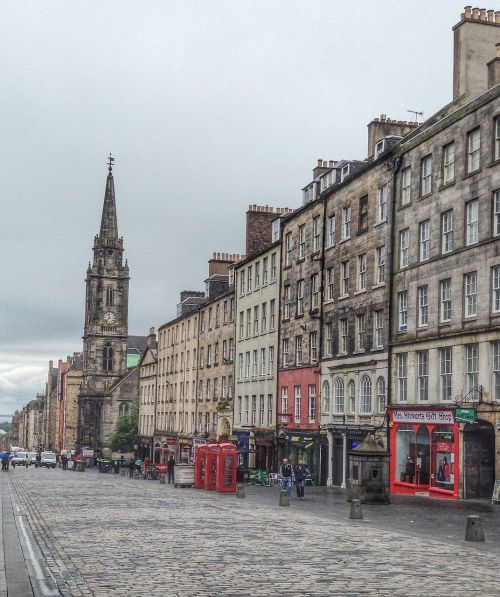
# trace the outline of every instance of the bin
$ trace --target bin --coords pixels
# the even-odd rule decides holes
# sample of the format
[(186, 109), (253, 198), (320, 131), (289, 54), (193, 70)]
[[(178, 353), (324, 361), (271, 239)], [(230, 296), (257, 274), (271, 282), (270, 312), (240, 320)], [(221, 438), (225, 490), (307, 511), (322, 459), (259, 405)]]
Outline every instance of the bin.
[(175, 478), (174, 486), (175, 488), (180, 487), (192, 487), (194, 483), (194, 472), (195, 466), (187, 464), (176, 464), (174, 471), (174, 480)]
[(98, 468), (99, 472), (104, 473), (108, 473), (111, 467), (111, 462), (108, 460), (101, 460), (103, 459), (99, 460), (99, 464)]
[(219, 492), (236, 492), (237, 476), (237, 469), (238, 449), (234, 444), (228, 443), (223, 443), (218, 446), (216, 457), (217, 462), (216, 473), (216, 490)]
[(217, 457), (219, 446), (218, 444), (209, 444), (207, 447), (207, 451), (205, 473), (205, 483), (204, 488), (207, 490), (215, 490), (216, 486)]
[(195, 453), (194, 476), (194, 487), (197, 489), (203, 489), (205, 485), (205, 479), (206, 461), (208, 445), (202, 445), (197, 448)]
[(86, 462), (84, 461), (76, 461), (76, 471), (79, 472), (85, 472), (86, 466)]

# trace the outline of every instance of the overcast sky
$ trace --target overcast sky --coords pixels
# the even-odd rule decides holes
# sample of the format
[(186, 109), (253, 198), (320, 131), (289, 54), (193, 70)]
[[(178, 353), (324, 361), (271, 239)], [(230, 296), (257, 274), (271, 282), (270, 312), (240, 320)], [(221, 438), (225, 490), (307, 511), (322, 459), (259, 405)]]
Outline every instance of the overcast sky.
[(131, 273), (129, 334), (146, 335), (150, 325), (160, 326), (174, 315), (180, 289), (202, 289), (212, 251), (244, 252), (245, 211), (251, 203), (296, 207), (301, 203), (300, 189), (308, 182), (317, 159), (362, 159), (366, 157), (366, 124), (381, 113), (406, 121), (410, 108), (429, 116), (452, 98), (452, 26), (458, 22), (463, 1), (343, 0), (223, 0), (141, 1), (116, 0), (85, 2), (22, 0), (2, 4), (0, 19), (0, 145), (1, 149), (0, 202), (1, 253), (0, 300), (0, 415), (10, 414), (43, 390), (48, 362), (80, 350), (84, 310), (84, 278), (94, 235), (98, 233), (109, 151), (116, 157), (115, 176), (119, 231), (123, 236)]

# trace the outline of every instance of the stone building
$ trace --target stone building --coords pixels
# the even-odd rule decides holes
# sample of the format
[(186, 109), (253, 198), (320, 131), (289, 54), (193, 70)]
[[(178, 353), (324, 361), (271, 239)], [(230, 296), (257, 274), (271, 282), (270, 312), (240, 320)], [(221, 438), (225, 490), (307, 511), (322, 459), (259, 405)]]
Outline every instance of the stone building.
[(45, 450), (55, 451), (57, 440), (57, 428), (59, 408), (58, 395), (58, 388), (59, 370), (62, 364), (60, 359), (56, 368), (51, 360), (49, 363), (44, 404), (43, 424), (42, 439), (40, 444)]
[(434, 496), (456, 498), (490, 497), (494, 479), (500, 477), (500, 439), (496, 431), (500, 423), (500, 58), (494, 54), (500, 40), (500, 13), (467, 7), (460, 22), (454, 27), (454, 100), (401, 142), (394, 219), (394, 272), (392, 302), (391, 365), (392, 406), (390, 410), (392, 491), (405, 493), (426, 492)]
[(157, 362), (158, 358), (157, 349), (157, 341), (155, 328), (151, 326), (147, 341), (147, 347), (142, 356), (139, 365), (139, 411), (138, 426), (139, 454), (143, 459), (146, 457), (153, 459), (154, 455), (153, 451), (154, 441), (155, 417), (156, 397), (157, 375)]
[(76, 448), (78, 417), (78, 397), (82, 381), (83, 367), (83, 357), (82, 353), (75, 353), (67, 357), (65, 364), (66, 365), (61, 371), (59, 385), (59, 413), (58, 428), (57, 449), (60, 453), (64, 451), (66, 452), (77, 449)]

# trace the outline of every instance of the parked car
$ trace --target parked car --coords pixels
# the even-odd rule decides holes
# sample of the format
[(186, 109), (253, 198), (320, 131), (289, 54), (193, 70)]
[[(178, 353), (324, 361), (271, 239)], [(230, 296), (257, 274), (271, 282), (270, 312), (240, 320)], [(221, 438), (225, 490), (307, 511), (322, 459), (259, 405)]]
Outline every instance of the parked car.
[(50, 468), (56, 468), (56, 454), (52, 452), (42, 452), (40, 466)]
[(31, 461), (29, 453), (24, 451), (19, 451), (14, 454), (14, 455), (11, 460), (11, 465), (14, 469), (16, 465), (19, 466), (24, 466), (27, 468), (31, 463)]
[(35, 452), (29, 452), (30, 460), (30, 464), (35, 464), (36, 466), (36, 459), (37, 453)]

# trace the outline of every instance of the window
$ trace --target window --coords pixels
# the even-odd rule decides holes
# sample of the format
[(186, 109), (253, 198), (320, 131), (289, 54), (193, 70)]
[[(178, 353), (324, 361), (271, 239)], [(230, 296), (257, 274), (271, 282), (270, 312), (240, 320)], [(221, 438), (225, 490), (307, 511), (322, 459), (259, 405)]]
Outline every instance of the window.
[(342, 208), (342, 240), (350, 239), (351, 229), (351, 205)]
[(332, 355), (332, 351), (333, 345), (332, 347), (333, 337), (333, 324), (331, 323), (326, 323), (325, 325), (325, 329), (324, 340), (325, 344), (324, 351), (326, 356), (330, 356)]
[(358, 224), (358, 233), (364, 232), (368, 230), (368, 195), (359, 198)]
[(335, 229), (336, 223), (336, 219), (335, 215), (333, 215), (328, 217), (327, 230), (327, 248), (333, 247), (335, 244), (336, 240)]
[(360, 413), (371, 413), (372, 409), (372, 387), (371, 380), (368, 375), (364, 374), (361, 378), (360, 383)]
[(297, 335), (295, 338), (295, 357), (296, 365), (301, 365), (303, 361), (302, 337), (302, 335)]
[(358, 276), (357, 283), (358, 289), (357, 287), (358, 292), (366, 290), (366, 265), (367, 263), (366, 254), (361, 254), (363, 255), (358, 256)]
[(266, 285), (268, 281), (268, 264), (269, 258), (264, 256), (263, 260), (262, 277), (262, 285)]
[(270, 330), (274, 330), (275, 328), (275, 299), (270, 300)]
[(285, 337), (282, 341), (282, 356), (283, 362), (282, 366), (286, 368), (288, 364), (289, 352), (289, 339)]
[(304, 311), (304, 286), (305, 288), (304, 280), (299, 280), (297, 283), (297, 296), (296, 315), (298, 316), (303, 315)]
[(250, 376), (250, 353), (248, 350), (245, 354), (245, 378), (249, 378)]
[(342, 296), (348, 296), (349, 292), (349, 261), (347, 260), (342, 262), (341, 266), (342, 272)]
[(317, 362), (318, 358), (317, 332), (312, 332), (309, 334), (310, 350), (310, 362), (313, 363)]
[(272, 394), (268, 394), (268, 404), (267, 419), (267, 423), (270, 427), (271, 426), (273, 422), (273, 396)]
[(266, 367), (267, 363), (266, 358), (266, 348), (261, 348), (260, 351), (260, 358), (261, 356), (260, 363), (260, 376), (265, 376), (266, 374)]
[(211, 400), (212, 396), (211, 380), (209, 378), (206, 382), (206, 399), (207, 401)]
[(252, 413), (251, 422), (252, 425), (256, 425), (257, 421), (257, 397), (256, 395), (252, 395), (252, 408), (251, 415)]
[(500, 159), (500, 117), (496, 116), (494, 120), (494, 158), (495, 160)]
[(284, 306), (283, 317), (285, 320), (290, 318), (290, 314), (291, 292), (291, 287), (288, 285), (284, 287)]
[(285, 265), (286, 267), (291, 265), (292, 259), (291, 261), (292, 255), (292, 233), (288, 232), (285, 237)]
[(493, 373), (493, 385), (492, 390), (493, 396), (495, 400), (500, 400), (500, 342), (492, 342), (492, 353), (493, 363), (492, 367)]
[(254, 273), (255, 279), (254, 277), (255, 282), (254, 285), (255, 289), (259, 288), (260, 286), (260, 262), (256, 262), (254, 265)]
[(245, 396), (244, 398), (245, 410), (245, 423), (249, 424), (249, 396)]
[(494, 266), (492, 269), (492, 312), (496, 313), (500, 312), (500, 266)]
[(365, 332), (365, 314), (360, 314), (356, 316), (356, 351), (360, 351), (364, 350)]
[[(245, 293), (245, 271), (244, 269), (240, 271), (239, 279), (240, 281), (240, 296), (244, 295)], [(203, 324), (202, 327), (203, 329)]]
[(339, 352), (344, 354), (348, 352), (348, 319), (339, 319)]
[(281, 220), (278, 218), (272, 222), (272, 241), (273, 243), (279, 240), (280, 238), (280, 230)]
[(377, 397), (378, 413), (385, 413), (387, 401), (386, 398), (386, 383), (384, 377), (379, 377), (377, 381)]
[(262, 303), (261, 310), (262, 315), (261, 332), (265, 333), (267, 330), (267, 303)]
[(428, 155), (421, 160), (421, 196), (426, 196), (432, 192), (432, 155)]
[(344, 384), (343, 380), (339, 377), (337, 377), (334, 382), (334, 412), (340, 414), (344, 413)]
[(474, 172), (480, 169), (480, 154), (481, 142), (480, 129), (479, 127), (468, 133), (467, 138), (468, 157), (467, 160), (467, 169), (468, 173)]
[(239, 339), (242, 339), (244, 336), (244, 311), (241, 311), (239, 314)]
[(258, 351), (253, 349), (252, 354), (253, 358), (252, 363), (252, 377), (254, 377), (254, 378), (258, 376)]
[(295, 386), (295, 394), (294, 415), (294, 422), (296, 423), (300, 423), (301, 413), (301, 386)]
[(383, 344), (383, 310), (377, 310), (373, 312), (373, 326), (374, 330), (373, 337), (373, 348), (382, 348)]
[(316, 216), (313, 220), (313, 251), (316, 252), (320, 251), (321, 246), (320, 235), (320, 218)]
[(496, 190), (493, 194), (493, 235), (496, 236), (500, 235), (500, 190)]
[(398, 377), (397, 382), (397, 396), (399, 402), (407, 402), (407, 353), (401, 353), (397, 355), (397, 373)]
[(326, 273), (327, 289), (326, 296), (329, 301), (334, 299), (334, 269), (335, 268), (331, 267), (327, 269)]
[(445, 279), (440, 282), (440, 320), (442, 323), (449, 322), (451, 319), (452, 310), (451, 295), (451, 279)]
[(257, 305), (258, 306), (254, 306), (254, 323), (253, 330), (254, 336), (259, 334), (259, 306)]
[(381, 284), (385, 283), (385, 269), (386, 251), (385, 246), (381, 246), (376, 249), (376, 284)]
[(477, 199), (476, 199), (466, 203), (466, 245), (474, 244), (478, 242), (478, 211), (479, 203)]
[(430, 251), (430, 220), (425, 220), (419, 224), (419, 257), (420, 261), (424, 261), (429, 259)]
[(466, 386), (467, 392), (471, 392), (478, 384), (479, 362), (479, 351), (478, 344), (470, 344), (466, 346), (466, 380), (467, 384)]
[(109, 343), (104, 346), (103, 351), (102, 367), (104, 371), (113, 371), (113, 363), (114, 351), (111, 345)]
[(422, 402), (428, 401), (428, 387), (429, 365), (429, 355), (428, 351), (417, 351), (417, 392), (418, 400)]
[(350, 164), (344, 164), (346, 165), (342, 166), (341, 171), (340, 182), (344, 182), (342, 181), (349, 175), (350, 171)]
[(260, 394), (259, 399), (259, 425), (263, 425), (264, 424), (265, 416), (265, 396)]
[(407, 332), (407, 291), (403, 291), (398, 293), (398, 301), (399, 323), (398, 327), (400, 332)]
[(454, 142), (452, 142), (443, 147), (443, 185), (446, 185), (454, 181), (455, 177), (455, 146)]
[(113, 288), (109, 287), (107, 287), (106, 292), (106, 306), (113, 306), (114, 302), (114, 292)]
[(224, 301), (223, 306), (223, 323), (226, 324), (228, 320), (228, 301)]
[(388, 185), (384, 184), (378, 188), (377, 193), (377, 205), (376, 220), (378, 224), (387, 220), (387, 211), (388, 189)]
[(274, 373), (274, 346), (269, 346), (268, 353), (268, 375), (273, 375)]
[(276, 253), (272, 253), (271, 256), (271, 281), (275, 281), (276, 279)]
[(411, 200), (411, 167), (408, 166), (402, 170), (401, 179), (401, 205), (404, 206), (410, 204)]
[(252, 288), (252, 279), (253, 269), (251, 265), (247, 267), (247, 292), (251, 292)]
[(251, 310), (250, 308), (246, 310), (246, 336), (248, 339), (251, 335)]
[(316, 386), (314, 385), (309, 385), (309, 423), (314, 423), (316, 418)]
[(464, 305), (465, 309), (465, 317), (472, 317), (476, 316), (477, 312), (477, 272), (472, 272), (465, 275), (464, 289), (465, 297)]
[(330, 410), (330, 385), (329, 383), (326, 379), (323, 383), (322, 388), (322, 402), (323, 406), (322, 411), (325, 414), (329, 414)]
[(355, 384), (353, 380), (350, 380), (348, 384), (348, 390), (349, 412), (353, 415), (356, 411), (356, 395)]
[(306, 234), (305, 225), (301, 225), (300, 227), (299, 225), (299, 252), (298, 259), (300, 260), (305, 258), (306, 246), (305, 248), (306, 240)]
[(441, 401), (450, 401), (452, 398), (452, 347), (447, 347), (439, 350), (440, 368), (440, 397)]
[(213, 362), (212, 361), (212, 345), (208, 345), (207, 348), (207, 365), (208, 367), (212, 366)]
[(424, 327), (428, 325), (428, 285), (417, 288), (418, 312), (418, 327)]
[[(288, 412), (288, 387), (284, 386), (281, 390), (281, 411), (282, 415), (286, 415)], [(287, 417), (282, 417), (282, 422), (287, 422)]]
[(318, 274), (313, 274), (311, 277), (311, 309), (317, 309), (319, 306), (319, 291), (318, 278)]
[(399, 234), (400, 256), (399, 260), (401, 269), (408, 267), (409, 263), (409, 229), (407, 228), (399, 232), (401, 233)]
[(452, 209), (445, 212), (441, 214), (441, 249), (443, 254), (449, 252), (453, 250), (453, 232), (454, 222), (453, 211)]

